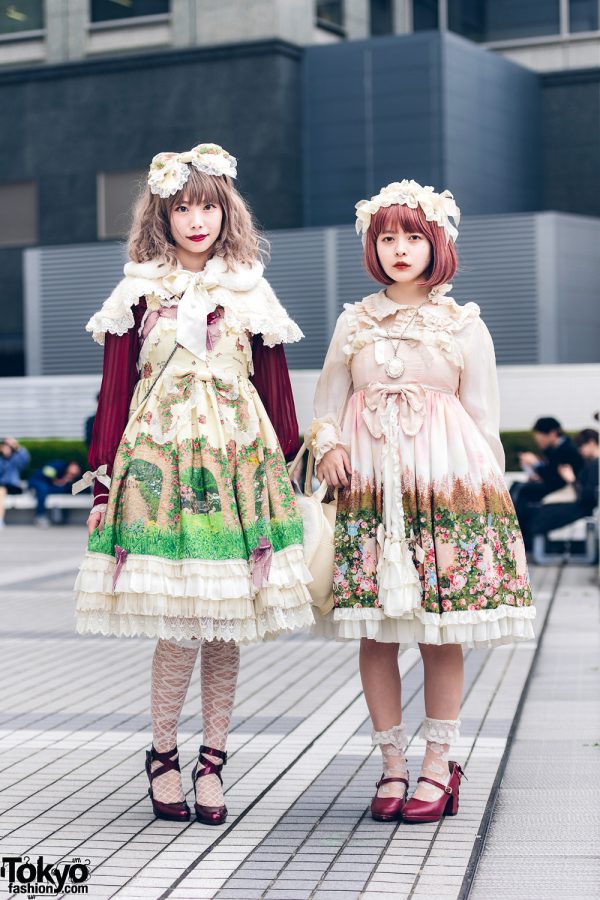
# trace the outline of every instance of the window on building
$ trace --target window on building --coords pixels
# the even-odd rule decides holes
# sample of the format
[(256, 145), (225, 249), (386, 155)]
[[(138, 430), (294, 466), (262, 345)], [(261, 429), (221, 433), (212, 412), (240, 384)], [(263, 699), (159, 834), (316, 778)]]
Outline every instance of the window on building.
[(560, 33), (560, 0), (481, 0), (446, 0), (449, 29), (474, 41), (489, 42), (541, 37)]
[(414, 31), (437, 29), (439, 26), (439, 21), (438, 0), (413, 0), (413, 27)]
[(394, 30), (393, 0), (370, 0), (370, 33), (375, 36), (392, 34)]
[(597, 31), (600, 26), (599, 17), (599, 9), (600, 5), (598, 0), (569, 0), (569, 31), (574, 32)]
[(17, 183), (0, 185), (0, 247), (19, 246), (36, 244), (38, 240), (38, 225), (37, 192), (35, 182), (21, 182)]
[(20, 32), (43, 30), (44, 25), (43, 0), (0, 0), (0, 34), (7, 35)]
[(317, 25), (322, 27), (329, 28), (339, 33), (343, 31), (345, 26), (344, 15), (344, 4), (343, 0), (319, 0), (316, 4), (316, 13)]
[(118, 239), (126, 236), (130, 228), (132, 207), (145, 181), (145, 171), (135, 170), (134, 171), (97, 173), (97, 203), (98, 235), (99, 239)]
[(100, 22), (156, 15), (170, 13), (170, 0), (91, 0), (90, 7), (90, 17), (92, 22)]

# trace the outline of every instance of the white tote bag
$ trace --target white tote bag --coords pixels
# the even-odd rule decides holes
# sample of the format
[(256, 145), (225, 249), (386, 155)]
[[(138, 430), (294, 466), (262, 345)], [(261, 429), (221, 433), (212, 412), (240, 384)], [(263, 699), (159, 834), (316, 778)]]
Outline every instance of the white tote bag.
[(312, 478), (314, 466), (314, 455), (304, 442), (293, 462), (287, 467), (291, 478), (301, 461), (304, 454), (308, 449), (308, 456), (304, 488), (304, 492), (295, 496), (302, 516), (304, 529), (304, 550), (305, 562), (314, 580), (308, 586), (313, 605), (317, 607), (323, 615), (327, 613), (333, 608), (334, 537), (337, 501), (337, 490), (334, 501), (323, 502), (327, 491), (327, 485), (324, 480), (313, 494), (312, 489)]

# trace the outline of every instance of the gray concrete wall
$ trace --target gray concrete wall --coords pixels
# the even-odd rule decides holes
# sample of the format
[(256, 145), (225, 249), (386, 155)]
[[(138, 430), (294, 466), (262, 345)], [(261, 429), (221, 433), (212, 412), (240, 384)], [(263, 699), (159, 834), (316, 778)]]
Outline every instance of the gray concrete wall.
[[(458, 247), (460, 267), (452, 293), (458, 302), (476, 301), (494, 338), (498, 364), (573, 363), (600, 362), (599, 316), (595, 300), (600, 276), (600, 255), (594, 252), (600, 236), (600, 220), (544, 213), (467, 217), (462, 223)], [(102, 355), (84, 331), (85, 323), (119, 279), (125, 257), (123, 245), (113, 241), (82, 246), (37, 248), (26, 251), (28, 350), (28, 375), (92, 374), (100, 370)], [(293, 229), (268, 232), (273, 254), (266, 274), (284, 305), (305, 333), (305, 339), (285, 350), (292, 369), (318, 369), (322, 364), (335, 321), (344, 303), (353, 303), (380, 286), (368, 277), (362, 265), (361, 243), (351, 226), (332, 228)], [(556, 252), (557, 245), (565, 250), (560, 256)]]
[(305, 225), (327, 225), (352, 221), (355, 201), (374, 194), (383, 184), (406, 177), (452, 190), (465, 214), (476, 215), (517, 212), (539, 208), (539, 104), (537, 76), (455, 35), (428, 32), (419, 34), (378, 38), (324, 48), (308, 47), (305, 57), (304, 128)]
[(0, 73), (0, 162), (3, 181), (35, 180), (39, 186), (40, 243), (73, 243), (96, 240), (96, 172), (145, 170), (154, 154), (165, 149), (188, 149), (200, 141), (217, 141), (236, 155), (239, 161), (239, 187), (249, 200), (259, 220), (267, 227), (280, 228), (301, 225), (300, 115), (301, 111), (301, 50), (280, 42), (266, 42), (219, 50), (189, 50)]
[(600, 68), (541, 75), (542, 97), (543, 190), (543, 207), (549, 209), (595, 216), (600, 216)]

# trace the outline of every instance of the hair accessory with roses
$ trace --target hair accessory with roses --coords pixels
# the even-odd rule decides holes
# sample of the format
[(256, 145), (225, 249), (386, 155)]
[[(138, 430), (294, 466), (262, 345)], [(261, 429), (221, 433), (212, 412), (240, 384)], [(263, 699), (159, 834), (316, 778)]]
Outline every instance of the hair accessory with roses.
[[(460, 211), (450, 191), (446, 190), (437, 194), (431, 186), (421, 186), (417, 181), (405, 179), (401, 182), (394, 182), (381, 189), (379, 193), (368, 200), (361, 200), (356, 205), (356, 231), (361, 236), (364, 245), (372, 216), (380, 209), (395, 205), (405, 205), (415, 210), (419, 205), (424, 213), (427, 221), (432, 221), (445, 230), (447, 238), (455, 242), (458, 236), (458, 225), (460, 221)], [(454, 219), (454, 224), (450, 222), (450, 218)]]
[(189, 177), (191, 164), (198, 170), (214, 176), (221, 176), (225, 175), (235, 178), (237, 174), (237, 160), (219, 145), (210, 143), (204, 143), (196, 146), (190, 150), (182, 153), (168, 152), (162, 152), (153, 157), (150, 167), (147, 180), (151, 192), (165, 199), (175, 194), (182, 189)]

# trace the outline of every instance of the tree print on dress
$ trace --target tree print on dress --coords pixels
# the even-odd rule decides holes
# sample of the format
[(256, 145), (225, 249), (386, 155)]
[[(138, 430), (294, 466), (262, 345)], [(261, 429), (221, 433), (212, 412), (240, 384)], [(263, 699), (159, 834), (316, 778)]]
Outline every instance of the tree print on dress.
[[(402, 497), (407, 533), (413, 531), (425, 554), (424, 562), (418, 568), (423, 590), (422, 606), (427, 612), (438, 613), (494, 609), (501, 605), (524, 607), (532, 605), (532, 596), (523, 546), (514, 509), (506, 491), (501, 492), (489, 483), (476, 490), (470, 482), (454, 478), (440, 486), (419, 482), (416, 489), (412, 487), (410, 473), (404, 473)], [(371, 481), (353, 472), (351, 490), (339, 494), (335, 533), (334, 600), (336, 607), (380, 608), (376, 572), (380, 552), (377, 536), (382, 517), (381, 511), (382, 493), (372, 488)]]
[(206, 436), (183, 440), (178, 443), (156, 444), (148, 433), (141, 432), (131, 446), (124, 438), (117, 452), (112, 477), (114, 484), (102, 533), (93, 532), (88, 545), (91, 551), (113, 555), (115, 543), (130, 553), (161, 556), (168, 559), (200, 558), (225, 560), (246, 559), (262, 537), (268, 537), (276, 551), (302, 543), (302, 520), (297, 507), (281, 450), (267, 448), (260, 436), (250, 445), (228, 444), (225, 451), (212, 445)]
[(131, 463), (127, 476), (126, 489), (132, 482), (139, 492), (147, 507), (147, 516), (149, 520), (156, 521), (162, 491), (163, 475), (160, 466), (143, 459), (134, 459)]
[(221, 512), (221, 501), (217, 481), (214, 475), (205, 467), (196, 468), (190, 467), (182, 472), (180, 486), (181, 506), (182, 510), (197, 515), (207, 515)]

